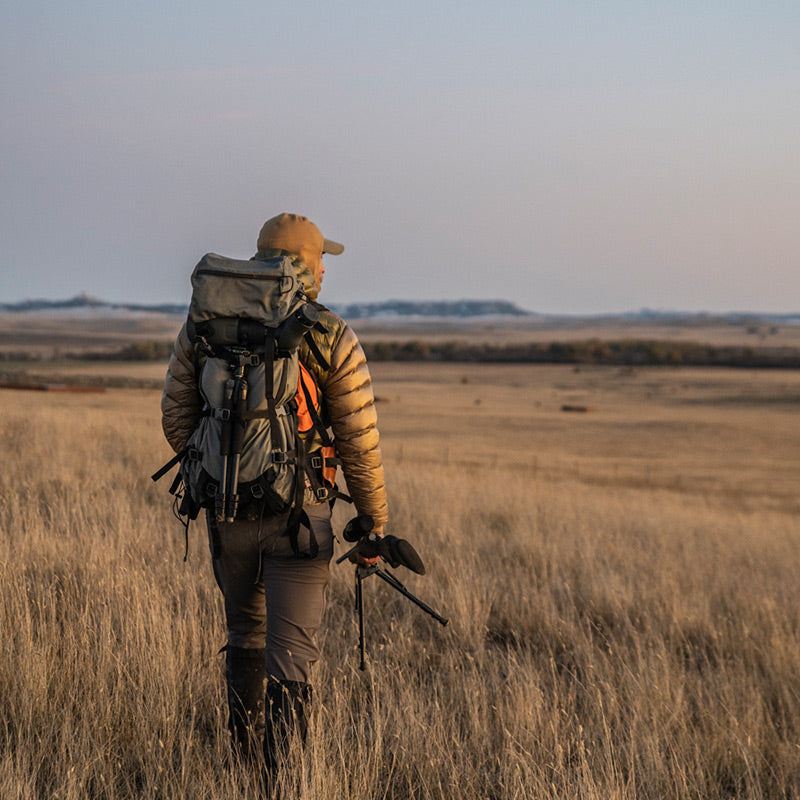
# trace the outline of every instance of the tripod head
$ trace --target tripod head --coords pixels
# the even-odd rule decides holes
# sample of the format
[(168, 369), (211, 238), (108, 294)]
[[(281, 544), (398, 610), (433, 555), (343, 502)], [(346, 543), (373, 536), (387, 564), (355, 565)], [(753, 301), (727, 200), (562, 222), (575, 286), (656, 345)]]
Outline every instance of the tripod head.
[(413, 547), (407, 540), (391, 535), (382, 536), (378, 534), (372, 533), (373, 523), (372, 517), (368, 515), (361, 515), (349, 520), (343, 531), (343, 538), (349, 542), (355, 542), (355, 546), (349, 550), (337, 560), (337, 564), (347, 559), (353, 560), (359, 555), (365, 558), (380, 558), (385, 561), (393, 568), (403, 566), (420, 575), (424, 575), (426, 570), (421, 558)]

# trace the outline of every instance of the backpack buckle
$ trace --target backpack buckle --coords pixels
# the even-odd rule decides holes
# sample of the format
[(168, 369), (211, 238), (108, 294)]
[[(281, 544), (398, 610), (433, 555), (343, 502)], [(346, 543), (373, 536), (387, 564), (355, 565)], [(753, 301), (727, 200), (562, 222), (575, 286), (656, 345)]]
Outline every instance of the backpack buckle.
[(272, 451), (272, 462), (276, 464), (284, 464), (288, 463), (288, 454), (284, 451)]
[(324, 469), (324, 458), (320, 455), (313, 455), (310, 459), (310, 464), (312, 468), (317, 469)]
[(215, 408), (212, 415), (214, 419), (225, 422), (230, 420), (231, 416), (231, 409), (225, 408)]
[(329, 498), (329, 491), (326, 487), (322, 487), (314, 490), (314, 494), (317, 499), (323, 501)]
[(229, 356), (228, 360), (231, 368), (242, 367), (257, 366), (262, 363), (260, 355), (240, 346), (233, 346), (227, 351)]

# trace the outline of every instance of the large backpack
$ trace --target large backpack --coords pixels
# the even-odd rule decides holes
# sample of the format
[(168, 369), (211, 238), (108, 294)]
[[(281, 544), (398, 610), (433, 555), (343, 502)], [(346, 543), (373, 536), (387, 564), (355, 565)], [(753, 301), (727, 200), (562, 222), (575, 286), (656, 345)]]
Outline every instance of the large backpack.
[(306, 464), (302, 441), (298, 433), (297, 399), (299, 372), (298, 348), (303, 335), (318, 323), (318, 308), (309, 302), (295, 273), (292, 257), (278, 256), (265, 260), (240, 261), (209, 253), (196, 265), (191, 278), (193, 290), (186, 330), (195, 347), (199, 390), (204, 402), (201, 419), (180, 457), (179, 479), (185, 484), (181, 512), (194, 519), (201, 508), (209, 509), (211, 520), (230, 522), (244, 516), (291, 513), (289, 527), (295, 541), (306, 487)]

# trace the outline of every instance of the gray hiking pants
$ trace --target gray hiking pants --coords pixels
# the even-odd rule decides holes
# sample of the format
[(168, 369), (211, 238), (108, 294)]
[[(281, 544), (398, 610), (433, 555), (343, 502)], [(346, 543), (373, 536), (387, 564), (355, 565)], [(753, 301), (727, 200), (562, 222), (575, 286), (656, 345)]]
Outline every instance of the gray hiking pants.
[[(209, 536), (214, 574), (223, 593), (229, 646), (243, 648), (266, 648), (267, 675), (281, 681), (309, 682), (311, 665), (320, 657), (316, 637), (322, 621), (333, 541), (329, 505), (323, 504), (305, 507), (320, 553), (314, 558), (298, 558), (293, 553), (289, 537), (284, 535), (287, 517), (266, 517), (260, 521), (243, 520), (230, 523), (216, 523), (216, 530), (209, 524)], [(300, 551), (307, 552), (309, 547), (309, 529), (301, 525), (298, 540)]]

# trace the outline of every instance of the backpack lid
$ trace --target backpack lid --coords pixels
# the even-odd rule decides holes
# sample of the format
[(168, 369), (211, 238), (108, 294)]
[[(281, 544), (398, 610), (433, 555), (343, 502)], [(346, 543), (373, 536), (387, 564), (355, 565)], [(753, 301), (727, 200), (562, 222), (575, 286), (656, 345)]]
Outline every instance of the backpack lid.
[(188, 318), (197, 323), (221, 317), (239, 317), (250, 318), (269, 326), (277, 326), (305, 299), (302, 286), (293, 267), (293, 259), (289, 256), (277, 256), (264, 260), (238, 260), (212, 253), (203, 256), (194, 269), (191, 279), (193, 289)]

